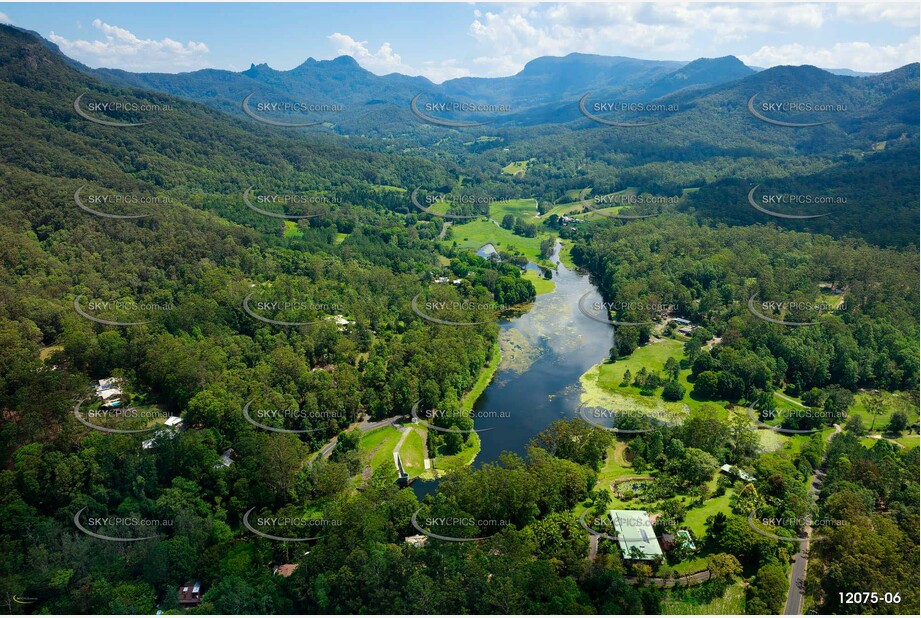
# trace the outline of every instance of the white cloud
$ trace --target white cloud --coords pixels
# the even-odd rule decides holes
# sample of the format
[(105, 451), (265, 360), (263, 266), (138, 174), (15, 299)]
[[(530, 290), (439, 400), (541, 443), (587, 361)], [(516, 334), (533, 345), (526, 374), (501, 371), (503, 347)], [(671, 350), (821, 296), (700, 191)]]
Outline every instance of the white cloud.
[(702, 40), (711, 45), (744, 40), (752, 33), (817, 30), (825, 23), (825, 8), (820, 4), (682, 4), (596, 3), (584, 4), (562, 3), (543, 6), (509, 5), (497, 12), (477, 13), (467, 32), (487, 52), (474, 60), (479, 66), (488, 67), (489, 75), (505, 75), (517, 71), (530, 59), (544, 55), (563, 55), (573, 52), (679, 59), (689, 55), (693, 57), (707, 52), (699, 47)]
[(0, 23), (12, 25), (10, 24), (13, 24), (12, 20), (4, 13), (0, 11)]
[(797, 65), (808, 64), (830, 69), (845, 68), (867, 72), (884, 72), (912, 62), (918, 62), (921, 51), (919, 44), (919, 37), (915, 36), (902, 44), (874, 46), (864, 42), (838, 43), (828, 48), (822, 48), (793, 44), (778, 46), (764, 46), (751, 55), (741, 55), (740, 58), (749, 65), (767, 67), (782, 65)]
[(394, 52), (390, 43), (384, 42), (376, 52), (371, 52), (366, 41), (358, 41), (347, 35), (337, 32), (328, 37), (335, 47), (336, 56), (347, 55), (353, 57), (360, 65), (368, 70), (378, 74), (385, 74), (395, 72), (405, 73), (410, 68), (403, 64), (400, 55)]
[(919, 22), (919, 4), (915, 2), (906, 3), (841, 3), (836, 6), (837, 15), (848, 21), (859, 23), (876, 22), (888, 22), (898, 26), (911, 27), (917, 29)]
[(128, 30), (95, 19), (91, 24), (104, 35), (104, 40), (71, 40), (51, 32), (48, 38), (59, 46), (65, 54), (92, 67), (115, 67), (132, 71), (156, 71), (173, 72), (194, 70), (211, 66), (206, 57), (210, 50), (205, 43), (190, 41), (185, 44), (169, 38), (156, 39), (141, 39)]
[(438, 62), (431, 61), (423, 63), (422, 67), (414, 67), (403, 62), (401, 56), (394, 51), (390, 43), (384, 42), (374, 53), (369, 49), (367, 41), (358, 41), (347, 35), (337, 32), (327, 38), (333, 43), (336, 56), (346, 55), (351, 56), (364, 68), (376, 74), (381, 75), (396, 72), (408, 75), (423, 75), (433, 81), (439, 83), (447, 79), (471, 75), (469, 69), (457, 66), (456, 60), (452, 59)]
[[(854, 35), (860, 34), (851, 23), (883, 22), (917, 28), (919, 19), (918, 4), (737, 3), (559, 3), (551, 5), (506, 5), (495, 12), (477, 10), (467, 32), (478, 44), (478, 54), (473, 62), (484, 76), (508, 75), (517, 72), (532, 58), (548, 55), (563, 55), (574, 52), (621, 55), (655, 59), (691, 59), (701, 56), (733, 53), (748, 62), (761, 66), (792, 62), (868, 71), (885, 71), (918, 60), (916, 39), (884, 44), (848, 42), (841, 26), (843, 21)], [(839, 43), (828, 43), (826, 47), (800, 45), (762, 46), (769, 35), (788, 36), (794, 32), (802, 39), (827, 33), (834, 30)], [(758, 48), (747, 56), (741, 52)]]

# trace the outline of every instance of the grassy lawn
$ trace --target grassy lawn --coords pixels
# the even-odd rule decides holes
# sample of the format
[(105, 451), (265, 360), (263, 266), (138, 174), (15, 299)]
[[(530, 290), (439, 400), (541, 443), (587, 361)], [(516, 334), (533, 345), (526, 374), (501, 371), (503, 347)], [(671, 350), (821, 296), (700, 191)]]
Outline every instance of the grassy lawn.
[(349, 235), (348, 233), (336, 233), (336, 237), (333, 244), (337, 245), (341, 244)]
[(904, 435), (899, 438), (895, 438), (895, 441), (904, 446), (908, 448), (913, 448), (918, 447), (921, 442), (918, 435), (915, 434), (910, 436)]
[(532, 158), (528, 160), (515, 161), (511, 162), (502, 168), (502, 172), (511, 175), (520, 174), (524, 174), (530, 164), (537, 160)]
[(530, 222), (534, 222), (537, 212), (537, 200), (533, 198), (526, 198), (524, 199), (514, 199), (490, 203), (489, 212), (491, 217), (500, 223), (506, 214), (510, 214), (515, 217), (519, 217)]
[(393, 461), (392, 451), (400, 440), (401, 432), (392, 426), (388, 425), (363, 434), (359, 444), (363, 455), (368, 455), (378, 447), (369, 461), (371, 468), (376, 470), (382, 466), (386, 469), (391, 471), (396, 479), (396, 470)]
[(668, 358), (672, 357), (679, 361), (684, 358), (683, 347), (680, 342), (672, 340), (665, 340), (660, 342), (648, 344), (638, 348), (627, 358), (619, 359), (614, 363), (601, 365), (598, 382), (601, 386), (611, 389), (622, 389), (639, 394), (640, 388), (631, 386), (627, 387), (619, 387), (627, 368), (635, 376), (642, 367), (652, 370), (662, 371)]
[(480, 449), (480, 440), (477, 434), (471, 433), (468, 437), (462, 449), (458, 454), (447, 456), (439, 456), (435, 459), (434, 464), (437, 468), (439, 474), (449, 473), (454, 470), (470, 465), (474, 460)]
[(453, 240), (457, 242), (458, 246), (476, 251), (485, 244), (492, 243), (498, 250), (515, 251), (519, 252), (535, 263), (547, 266), (552, 266), (540, 256), (540, 237), (528, 238), (516, 235), (510, 231), (502, 228), (491, 221), (484, 219), (480, 219), (471, 222), (452, 226)]
[[(904, 436), (897, 438), (889, 438), (890, 441), (895, 442), (906, 448), (913, 448), (921, 446), (921, 442), (918, 435), (903, 435)], [(862, 445), (867, 448), (872, 448), (879, 439), (869, 437), (865, 437), (860, 439)]]
[(535, 288), (537, 295), (553, 292), (555, 288), (555, 283), (551, 280), (546, 279), (536, 271), (532, 270), (526, 270), (523, 275), (523, 278), (531, 281)]
[(299, 238), (303, 237), (303, 233), (298, 227), (297, 223), (293, 221), (287, 220), (283, 222), (284, 227), (283, 230), (283, 237), (288, 238)]
[(682, 342), (670, 339), (664, 339), (656, 343), (650, 343), (636, 349), (629, 357), (620, 359), (613, 363), (602, 363), (593, 367), (582, 376), (583, 387), (591, 399), (598, 399), (592, 404), (608, 401), (611, 408), (614, 404), (635, 403), (639, 407), (653, 411), (664, 411), (681, 415), (686, 407), (692, 413), (707, 404), (728, 414), (724, 408), (726, 401), (700, 401), (691, 396), (693, 385), (687, 381), (691, 369), (680, 370), (678, 382), (685, 388), (684, 398), (678, 402), (666, 402), (660, 398), (661, 389), (654, 395), (643, 395), (640, 388), (632, 385), (621, 386), (625, 373), (629, 369), (633, 377), (644, 367), (649, 371), (663, 371), (666, 360), (671, 357), (680, 362), (684, 357)]
[[(868, 412), (866, 404), (870, 394), (864, 393), (858, 393), (855, 397), (854, 401), (848, 412), (849, 416), (860, 416), (863, 420), (865, 428), (869, 429), (871, 425), (874, 425), (873, 433), (882, 433), (887, 426), (896, 407), (897, 399), (901, 399), (907, 402), (907, 397), (901, 393), (887, 393), (883, 392), (885, 411), (875, 417), (875, 424), (873, 415)], [(913, 405), (909, 405), (907, 411), (908, 413), (909, 425), (919, 421), (919, 408)]]
[(607, 456), (604, 464), (599, 472), (596, 487), (609, 488), (611, 481), (621, 477), (636, 474), (632, 467), (624, 458), (624, 454), (627, 444), (625, 441), (617, 440), (607, 451)]
[(50, 345), (52, 346), (43, 347), (40, 351), (40, 360), (45, 361), (53, 354), (64, 349), (64, 345)]
[(377, 184), (379, 185), (373, 185), (374, 188), (379, 190), (390, 191), (405, 193), (407, 190), (401, 187), (388, 185), (383, 185)]
[(411, 429), (400, 451), (400, 455), (402, 459), (406, 472), (412, 477), (420, 475), (425, 472), (424, 463), (425, 445), (425, 441), (422, 434), (422, 430)]
[(672, 588), (667, 591), (661, 605), (661, 614), (686, 615), (745, 615), (745, 587), (741, 581), (726, 588), (722, 596), (711, 600), (701, 597), (701, 591), (691, 588)]
[(569, 215), (574, 212), (581, 212), (584, 208), (580, 202), (577, 199), (576, 201), (557, 204), (545, 212), (541, 217), (542, 221), (548, 219), (551, 215), (555, 214), (560, 217), (565, 215)]
[(733, 492), (729, 489), (726, 493), (719, 497), (708, 499), (703, 506), (689, 510), (685, 517), (683, 527), (691, 530), (698, 539), (703, 538), (705, 531), (705, 522), (708, 517), (719, 512), (731, 513), (730, 498)]

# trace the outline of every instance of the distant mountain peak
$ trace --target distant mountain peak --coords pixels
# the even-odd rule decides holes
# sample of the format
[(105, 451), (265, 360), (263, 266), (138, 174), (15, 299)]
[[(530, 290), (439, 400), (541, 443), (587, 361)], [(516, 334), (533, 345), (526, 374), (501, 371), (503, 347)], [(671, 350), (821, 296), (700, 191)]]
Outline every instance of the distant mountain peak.
[(256, 64), (252, 62), (250, 68), (243, 72), (243, 74), (252, 77), (265, 72), (272, 71), (271, 67), (266, 63)]
[(359, 63), (351, 56), (347, 55), (341, 55), (327, 62), (338, 65), (360, 67)]
[(649, 87), (647, 91), (647, 97), (653, 98), (664, 96), (689, 87), (698, 88), (704, 88), (732, 81), (746, 77), (756, 72), (734, 56), (729, 55), (716, 58), (699, 58), (688, 63), (682, 67), (662, 77)]

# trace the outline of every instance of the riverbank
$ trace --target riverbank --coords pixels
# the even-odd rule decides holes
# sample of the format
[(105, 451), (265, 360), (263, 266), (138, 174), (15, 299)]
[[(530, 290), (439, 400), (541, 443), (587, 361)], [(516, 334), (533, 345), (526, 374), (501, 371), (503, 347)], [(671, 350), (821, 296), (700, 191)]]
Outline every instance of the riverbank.
[(494, 345), (489, 359), (485, 367), (482, 369), (478, 379), (470, 390), (465, 394), (461, 400), (461, 408), (467, 410), (472, 409), (476, 401), (485, 390), (491, 382), (496, 373), (501, 362), (501, 349), (498, 340)]
[[(460, 468), (471, 465), (475, 460), (480, 451), (481, 442), (478, 433), (470, 433), (465, 440), (464, 446), (460, 452), (455, 455), (432, 457), (432, 467), (424, 471), (419, 477), (424, 480), (431, 480), (449, 473)], [(501, 362), (501, 350), (497, 340), (491, 351), (491, 355), (474, 385), (462, 398), (460, 407), (464, 410), (472, 410), (475, 403), (489, 385), (496, 373)]]

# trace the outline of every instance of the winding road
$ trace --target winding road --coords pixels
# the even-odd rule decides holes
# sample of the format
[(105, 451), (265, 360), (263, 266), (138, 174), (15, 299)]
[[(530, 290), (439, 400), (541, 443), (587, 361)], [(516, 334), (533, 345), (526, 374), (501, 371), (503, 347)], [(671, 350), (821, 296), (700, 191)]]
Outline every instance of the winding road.
[[(784, 611), (784, 615), (801, 615), (803, 603), (805, 575), (807, 570), (812, 526), (805, 527), (806, 539), (802, 541), (800, 551), (796, 554), (791, 574), (790, 582)], [(819, 467), (816, 471), (810, 487), (810, 495), (815, 503), (825, 479), (825, 471), (827, 456), (827, 449)], [(841, 432), (841, 426), (836, 424), (834, 432), (828, 436), (827, 442), (831, 442), (834, 437)]]

